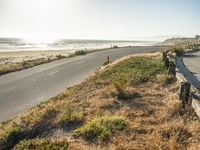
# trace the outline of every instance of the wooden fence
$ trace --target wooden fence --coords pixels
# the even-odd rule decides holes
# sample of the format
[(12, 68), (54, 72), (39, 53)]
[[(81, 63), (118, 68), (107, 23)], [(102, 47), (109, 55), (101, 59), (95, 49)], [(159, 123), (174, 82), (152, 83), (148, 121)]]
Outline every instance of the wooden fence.
[[(165, 51), (164, 53), (163, 51), (163, 60), (167, 68), (168, 68), (169, 74), (174, 76), (175, 77), (176, 77), (180, 84), (179, 100), (182, 102), (184, 108), (187, 105), (193, 107), (193, 108), (200, 119), (200, 91), (196, 88), (188, 81), (187, 80), (183, 74), (181, 74), (179, 66), (177, 64), (177, 59), (181, 59), (179, 57), (169, 53), (169, 51)], [(181, 63), (183, 63), (182, 60)]]

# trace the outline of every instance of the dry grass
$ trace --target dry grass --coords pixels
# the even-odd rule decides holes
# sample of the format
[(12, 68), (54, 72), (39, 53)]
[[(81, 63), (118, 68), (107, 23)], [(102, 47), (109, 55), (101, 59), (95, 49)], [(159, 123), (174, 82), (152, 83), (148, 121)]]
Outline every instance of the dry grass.
[[(81, 84), (68, 89), (64, 92), (48, 101), (43, 103), (28, 111), (22, 116), (3, 124), (0, 128), (0, 134), (5, 135), (12, 127), (19, 126), (22, 132), (18, 138), (18, 142), (28, 138), (32, 141), (36, 139), (34, 138), (41, 139), (63, 140), (68, 141), (70, 149), (92, 149), (127, 149), (168, 150), (178, 149), (183, 150), (189, 149), (190, 150), (200, 149), (200, 127), (199, 120), (191, 108), (182, 109), (177, 97), (178, 85), (176, 82), (166, 82), (167, 78), (165, 70), (159, 70), (159, 65), (153, 65), (153, 69), (147, 72), (158, 74), (149, 78), (145, 77), (145, 81), (138, 79), (137, 83), (120, 81), (118, 86), (123, 86), (123, 92), (127, 97), (124, 99), (118, 96), (120, 91), (113, 82), (118, 80), (121, 75), (127, 79), (135, 80), (130, 76), (124, 76), (124, 74), (117, 74), (117, 77), (115, 73), (124, 68), (129, 71), (133, 71), (128, 66), (138, 58), (129, 58), (114, 65), (109, 65), (103, 70), (101, 69), (98, 74), (93, 76)], [(106, 119), (106, 123), (98, 123), (102, 121), (104, 116), (114, 116), (123, 118), (129, 123), (124, 126), (122, 130), (117, 130), (113, 132), (109, 132), (117, 125), (108, 119)], [(153, 55), (143, 56), (147, 60), (159, 62), (161, 58), (161, 54), (151, 54)], [(88, 140), (88, 133), (95, 133), (94, 139), (102, 139), (103, 136), (103, 140)], [(98, 124), (99, 131), (89, 130), (91, 126), (93, 127)], [(64, 127), (60, 122), (64, 116), (67, 122)], [(76, 131), (81, 134), (77, 137), (73, 136)], [(159, 71), (154, 72), (155, 66)], [(101, 77), (105, 75), (109, 75), (105, 78)], [(93, 132), (82, 132), (87, 130)], [(122, 68), (119, 66), (125, 66)], [(148, 69), (149, 65), (146, 66)]]
[(14, 150), (23, 150), (27, 149), (34, 150), (67, 150), (69, 146), (69, 143), (65, 141), (55, 141), (43, 139), (37, 139), (33, 140), (24, 140), (17, 144), (13, 149)]
[(31, 60), (26, 60), (21, 62), (11, 63), (4, 64), (0, 64), (0, 75), (12, 72), (17, 71), (28, 68), (38, 65), (46, 63), (57, 60), (64, 58), (66, 58), (66, 56), (60, 55), (56, 55), (56, 57), (52, 58), (47, 58), (49, 59), (44, 58)]

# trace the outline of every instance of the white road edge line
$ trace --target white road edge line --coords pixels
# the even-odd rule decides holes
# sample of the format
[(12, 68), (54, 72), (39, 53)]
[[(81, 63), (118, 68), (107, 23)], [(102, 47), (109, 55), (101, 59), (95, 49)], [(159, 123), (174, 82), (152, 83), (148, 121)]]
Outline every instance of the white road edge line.
[(0, 91), (0, 94), (11, 91), (12, 90), (16, 89), (16, 87), (11, 87), (13, 88), (6, 89), (2, 91)]
[(76, 63), (79, 65), (85, 63), (85, 61), (81, 61), (81, 62)]
[(58, 72), (60, 71), (54, 71), (56, 72), (49, 73), (48, 76), (51, 76), (57, 73)]

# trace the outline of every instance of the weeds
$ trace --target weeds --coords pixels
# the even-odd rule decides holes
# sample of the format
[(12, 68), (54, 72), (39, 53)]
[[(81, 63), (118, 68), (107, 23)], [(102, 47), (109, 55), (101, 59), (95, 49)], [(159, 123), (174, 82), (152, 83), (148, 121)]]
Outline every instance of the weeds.
[(6, 149), (9, 149), (10, 148), (17, 143), (19, 139), (19, 135), (21, 134), (21, 127), (14, 127), (10, 129), (8, 131), (2, 135), (0, 135), (0, 148), (2, 147)]
[(184, 54), (184, 49), (180, 47), (173, 47), (169, 49), (171, 50), (169, 51), (176, 53), (177, 56), (180, 56)]
[(20, 142), (16, 145), (14, 146), (13, 150), (67, 150), (69, 147), (69, 143), (66, 141), (55, 141), (47, 140), (39, 139), (35, 139), (33, 140), (24, 140)]
[(82, 50), (78, 51), (77, 52), (76, 50), (75, 55), (86, 55), (88, 53), (86, 51)]
[(62, 114), (59, 119), (60, 124), (64, 126), (71, 125), (76, 125), (80, 124), (84, 122), (84, 114), (81, 112), (73, 110), (68, 110)]
[[(33, 109), (32, 113), (21, 117), (21, 122), (17, 120), (20, 125), (25, 125), (29, 132), (24, 132), (19, 136), (13, 136), (19, 140), (26, 139), (15, 146), (16, 150), (25, 149), (30, 149), (51, 149), (68, 149), (68, 141), (64, 142), (63, 139), (70, 139), (70, 148), (73, 149), (146, 149), (200, 149), (199, 138), (199, 132), (200, 128), (198, 119), (193, 110), (189, 113), (181, 108), (180, 102), (177, 97), (178, 85), (168, 74), (167, 70), (161, 60), (161, 55), (151, 55), (146, 57), (134, 57), (119, 63), (114, 66), (110, 65), (103, 71), (80, 84), (72, 88), (68, 88), (64, 93), (60, 94), (49, 101)], [(8, 149), (13, 147), (2, 147), (0, 141), (0, 149)], [(45, 138), (41, 139), (26, 140), (35, 137)], [(5, 122), (1, 130), (4, 131), (6, 123)], [(75, 140), (72, 136), (80, 138)], [(62, 140), (61, 142), (56, 142), (57, 139)], [(122, 101), (122, 99), (130, 99), (126, 101)], [(17, 122), (15, 120), (11, 122)]]
[(59, 59), (67, 58), (65, 57), (67, 56), (60, 55), (60, 54), (55, 56)]
[(124, 118), (117, 116), (105, 116), (98, 118), (91, 121), (86, 124), (80, 128), (76, 130), (75, 129), (74, 136), (78, 137), (80, 136), (88, 140), (92, 140), (97, 139), (101, 142), (106, 140), (110, 138), (112, 134), (113, 134), (117, 131), (121, 131), (125, 129), (127, 126), (127, 122)]
[(21, 70), (23, 69), (32, 67), (38, 65), (43, 64), (54, 60), (48, 59), (40, 58), (42, 59), (29, 60), (25, 60), (22, 62), (7, 64), (0, 65), (0, 75), (12, 72)]

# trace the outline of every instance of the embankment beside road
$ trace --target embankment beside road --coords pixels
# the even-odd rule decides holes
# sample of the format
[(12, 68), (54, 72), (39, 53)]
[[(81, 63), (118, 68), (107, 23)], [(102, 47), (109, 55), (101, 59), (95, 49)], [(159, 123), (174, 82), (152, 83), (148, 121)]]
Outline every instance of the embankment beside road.
[(95, 74), (79, 85), (69, 88), (64, 92), (53, 98), (31, 109), (17, 118), (3, 123), (0, 127), (0, 149), (5, 149), (14, 148), (16, 150), (22, 149), (37, 148), (46, 149), (50, 148), (77, 149), (184, 149), (196, 149), (200, 148), (200, 135), (199, 131), (200, 127), (198, 118), (191, 108), (182, 109), (177, 93), (178, 91), (178, 83), (174, 78), (168, 75), (167, 69), (162, 61), (162, 53), (150, 53), (148, 54), (136, 55), (123, 58), (111, 64), (105, 66), (99, 70)]

